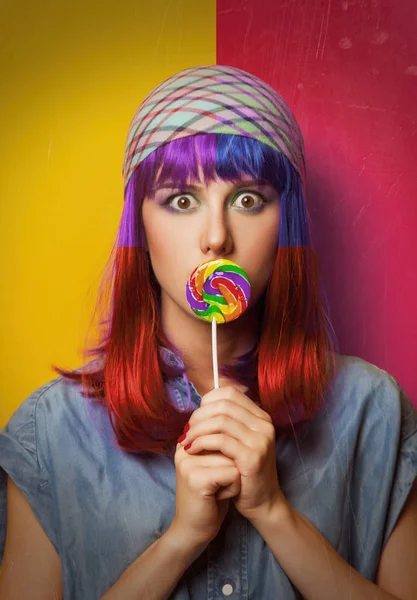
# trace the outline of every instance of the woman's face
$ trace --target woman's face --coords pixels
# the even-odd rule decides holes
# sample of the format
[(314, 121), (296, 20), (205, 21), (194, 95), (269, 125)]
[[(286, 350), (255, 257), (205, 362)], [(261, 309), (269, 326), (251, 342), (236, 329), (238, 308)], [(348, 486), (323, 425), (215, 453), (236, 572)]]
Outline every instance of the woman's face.
[(143, 220), (150, 258), (155, 275), (161, 287), (162, 306), (172, 304), (195, 316), (188, 304), (185, 292), (186, 284), (191, 273), (200, 263), (213, 259), (224, 258), (235, 262), (245, 270), (251, 283), (251, 297), (250, 306), (254, 305), (264, 291), (271, 275), (277, 250), (280, 214), (278, 193), (271, 185), (254, 182), (249, 176), (243, 178), (238, 184), (217, 179), (207, 185), (201, 182), (182, 189), (174, 188), (168, 183), (160, 184), (153, 199), (145, 198), (143, 204)]

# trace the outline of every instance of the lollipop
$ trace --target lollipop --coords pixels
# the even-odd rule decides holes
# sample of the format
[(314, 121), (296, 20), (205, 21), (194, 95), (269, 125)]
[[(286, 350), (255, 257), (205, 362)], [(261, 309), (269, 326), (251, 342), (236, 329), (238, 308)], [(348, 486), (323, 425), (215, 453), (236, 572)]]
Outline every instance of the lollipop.
[(214, 378), (215, 388), (218, 388), (217, 343), (217, 337), (216, 324), (228, 322), (237, 319), (247, 308), (251, 294), (251, 288), (249, 280), (244, 270), (232, 261), (224, 259), (217, 259), (200, 264), (191, 274), (186, 286), (186, 296), (189, 304), (194, 313), (204, 320), (212, 322), (212, 341)]
[(205, 320), (210, 321), (214, 319), (219, 323), (229, 322), (239, 317), (247, 308), (251, 293), (251, 289), (248, 277), (241, 267), (229, 260), (223, 259), (217, 259), (200, 264), (192, 273), (187, 283), (186, 290), (187, 299), (193, 312)]

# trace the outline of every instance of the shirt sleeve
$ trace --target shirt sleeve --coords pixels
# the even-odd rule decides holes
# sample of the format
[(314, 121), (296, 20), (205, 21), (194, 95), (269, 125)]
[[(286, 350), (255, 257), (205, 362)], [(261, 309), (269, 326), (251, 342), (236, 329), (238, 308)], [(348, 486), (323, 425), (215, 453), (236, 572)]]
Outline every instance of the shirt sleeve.
[(371, 581), (375, 581), (379, 562), (385, 545), (393, 531), (410, 492), (417, 473), (417, 412), (399, 384), (390, 374), (372, 365), (366, 365), (365, 369), (354, 369), (352, 372), (354, 384), (349, 399), (351, 418), (348, 425), (350, 459), (347, 480), (348, 529), (347, 534), (349, 542), (348, 561), (351, 566)]
[(55, 523), (53, 496), (51, 486), (45, 466), (40, 461), (38, 444), (40, 443), (37, 422), (37, 411), (39, 401), (43, 393), (52, 385), (49, 383), (34, 391), (19, 407), (12, 416), (7, 424), (0, 432), (0, 566), (3, 560), (6, 537), (7, 515), (7, 475), (11, 478), (26, 498), (40, 524), (57, 551), (58, 547)]
[(410, 492), (417, 474), (417, 414), (416, 410), (405, 394), (404, 391), (394, 378), (390, 376), (389, 378), (393, 387), (394, 393), (397, 399), (397, 416), (399, 432), (398, 441), (396, 448), (396, 456), (395, 467), (393, 473), (388, 512), (384, 531), (382, 547), (384, 547), (394, 529), (403, 508)]

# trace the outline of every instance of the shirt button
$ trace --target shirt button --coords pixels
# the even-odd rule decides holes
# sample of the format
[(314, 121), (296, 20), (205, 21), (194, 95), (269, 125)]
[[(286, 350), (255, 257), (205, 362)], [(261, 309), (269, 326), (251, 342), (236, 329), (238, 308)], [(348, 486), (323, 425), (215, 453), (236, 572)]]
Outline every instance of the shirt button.
[(222, 589), (223, 594), (226, 596), (230, 596), (233, 592), (233, 588), (231, 584), (225, 584)]

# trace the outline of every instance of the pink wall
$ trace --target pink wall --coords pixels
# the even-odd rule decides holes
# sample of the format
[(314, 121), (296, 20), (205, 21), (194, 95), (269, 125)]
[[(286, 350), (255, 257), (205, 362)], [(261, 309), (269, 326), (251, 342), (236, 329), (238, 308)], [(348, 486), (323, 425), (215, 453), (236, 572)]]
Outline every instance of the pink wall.
[(415, 0), (243, 0), (217, 0), (217, 62), (245, 69), (263, 78), (278, 90), (291, 105), (304, 133), (308, 174), (307, 201), (313, 224), (313, 239), (319, 255), (323, 284), (327, 294), (341, 353), (359, 356), (390, 372), (402, 385), (412, 402), (417, 405), (417, 69), (417, 12)]

